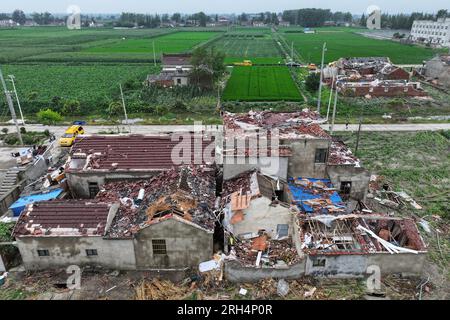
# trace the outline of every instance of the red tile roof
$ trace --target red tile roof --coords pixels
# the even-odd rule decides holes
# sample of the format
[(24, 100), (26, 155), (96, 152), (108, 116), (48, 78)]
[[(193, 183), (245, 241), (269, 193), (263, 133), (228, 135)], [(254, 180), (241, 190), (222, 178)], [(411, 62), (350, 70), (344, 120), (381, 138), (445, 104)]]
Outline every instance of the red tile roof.
[(57, 201), (47, 201), (35, 203), (28, 206), (21, 214), (17, 222), (12, 235), (16, 237), (25, 236), (104, 236), (108, 215), (112, 204), (101, 203), (90, 200), (59, 200)]
[(190, 59), (191, 61), (192, 55), (190, 54), (163, 54), (162, 59), (162, 64), (164, 65), (177, 66), (182, 66), (191, 65)]
[[(166, 170), (182, 164), (172, 159), (172, 151), (175, 146), (181, 146), (191, 151), (190, 163), (184, 164), (206, 164), (207, 159), (203, 159), (203, 156), (197, 154), (198, 159), (203, 160), (202, 163), (195, 163), (194, 150), (194, 137), (192, 135), (190, 140), (176, 136), (173, 142), (170, 135), (159, 136), (127, 135), (129, 136), (93, 136), (77, 138), (72, 148), (71, 152), (73, 158), (77, 158), (84, 154), (87, 156), (92, 155), (86, 168), (88, 170)], [(214, 138), (202, 139), (202, 145), (201, 149), (202, 155), (206, 147), (214, 143)], [(214, 157), (216, 148), (212, 147), (211, 156)], [(70, 169), (75, 171), (82, 169), (82, 168)]]

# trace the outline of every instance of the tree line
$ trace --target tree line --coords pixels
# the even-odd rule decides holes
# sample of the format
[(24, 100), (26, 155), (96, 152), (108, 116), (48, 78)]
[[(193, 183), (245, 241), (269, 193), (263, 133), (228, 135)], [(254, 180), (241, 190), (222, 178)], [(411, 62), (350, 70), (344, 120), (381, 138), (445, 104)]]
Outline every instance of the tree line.
[(353, 15), (349, 12), (333, 12), (329, 9), (306, 8), (308, 9), (287, 10), (282, 13), (282, 17), (284, 21), (288, 21), (293, 25), (299, 25), (305, 27), (319, 27), (324, 26), (326, 21), (341, 22), (346, 22), (351, 23), (353, 20)]
[[(409, 14), (382, 14), (381, 19), (381, 28), (398, 29), (405, 29), (410, 30), (415, 20), (436, 20), (440, 18), (445, 18), (450, 17), (450, 12), (444, 9), (440, 9), (436, 14), (425, 13), (421, 12), (416, 12)], [(359, 22), (360, 26), (366, 26), (367, 17), (363, 14)]]

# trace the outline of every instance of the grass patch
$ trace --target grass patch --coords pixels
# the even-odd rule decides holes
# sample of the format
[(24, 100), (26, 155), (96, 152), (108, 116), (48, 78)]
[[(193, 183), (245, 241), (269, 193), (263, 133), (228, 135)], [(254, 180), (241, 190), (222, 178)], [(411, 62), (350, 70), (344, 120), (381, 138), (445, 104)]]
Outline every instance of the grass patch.
[(287, 67), (270, 67), (254, 66), (252, 67), (234, 67), (232, 73), (231, 77), (228, 82), (223, 95), (224, 100), (239, 101), (276, 101), (280, 100), (291, 101), (301, 101), (302, 99), (297, 88), (290, 75)]

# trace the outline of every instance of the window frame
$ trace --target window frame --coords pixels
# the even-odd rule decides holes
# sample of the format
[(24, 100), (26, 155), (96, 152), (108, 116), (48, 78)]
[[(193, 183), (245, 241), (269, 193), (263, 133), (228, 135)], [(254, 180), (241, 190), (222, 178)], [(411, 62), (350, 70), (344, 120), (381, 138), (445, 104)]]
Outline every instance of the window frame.
[(96, 249), (85, 249), (86, 256), (89, 257), (94, 257), (98, 256), (98, 250)]
[[(314, 163), (317, 164), (326, 164), (328, 159), (328, 148), (316, 148)], [(324, 153), (324, 156), (321, 155), (323, 155)], [(322, 153), (323, 151), (323, 154)]]
[(152, 249), (153, 255), (155, 255), (162, 256), (167, 255), (167, 244), (165, 239), (152, 239)]
[(49, 257), (50, 255), (50, 251), (47, 249), (37, 249), (37, 253), (39, 257)]

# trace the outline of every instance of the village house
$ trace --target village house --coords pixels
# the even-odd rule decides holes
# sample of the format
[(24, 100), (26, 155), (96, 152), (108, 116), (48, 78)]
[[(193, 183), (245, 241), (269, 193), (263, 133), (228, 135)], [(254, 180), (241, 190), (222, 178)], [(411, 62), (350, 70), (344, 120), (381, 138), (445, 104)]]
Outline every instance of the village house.
[(169, 170), (149, 179), (132, 182), (113, 182), (106, 184), (95, 200), (74, 200), (41, 202), (29, 205), (20, 217), (12, 235), (16, 238), (26, 270), (50, 269), (72, 265), (83, 266), (87, 265), (119, 270), (180, 269), (197, 266), (202, 261), (209, 260), (213, 253), (214, 230), (216, 221), (215, 210), (215, 168), (206, 166), (183, 167)]
[[(252, 111), (246, 114), (240, 114), (224, 113), (224, 125), (223, 174), (224, 179), (229, 179), (241, 173), (254, 168), (260, 169), (262, 173), (273, 177), (277, 177), (287, 182), (289, 177), (303, 177), (323, 179), (329, 179), (350, 198), (356, 200), (363, 200), (367, 192), (370, 176), (369, 172), (362, 167), (360, 162), (343, 143), (335, 140), (319, 126), (323, 121), (317, 113), (306, 109), (300, 112), (274, 112), (268, 111), (256, 112)], [(253, 138), (259, 136), (260, 141), (267, 140), (266, 145), (252, 146), (244, 140)]]
[(438, 84), (446, 87), (450, 87), (450, 55), (439, 55), (430, 60), (426, 62), (424, 70), (424, 76), (429, 79), (436, 80)]
[(20, 26), (20, 24), (15, 22), (11, 19), (3, 19), (5, 20), (0, 20), (0, 28), (8, 28)]
[[(213, 164), (215, 160), (215, 140), (213, 136), (206, 134), (201, 136), (200, 141), (191, 133), (180, 133), (178, 134), (163, 134), (155, 136), (132, 135), (122, 136), (85, 136), (77, 138), (71, 149), (70, 155), (65, 167), (65, 171), (69, 189), (74, 198), (94, 198), (104, 183), (123, 180), (133, 180), (149, 178), (164, 171), (183, 164)], [(197, 146), (201, 151), (196, 151)]]
[(185, 86), (189, 84), (189, 75), (192, 70), (193, 66), (191, 63), (192, 54), (163, 54), (161, 59), (162, 69), (161, 73), (157, 75), (148, 75), (146, 82), (147, 85), (155, 85), (164, 87), (181, 86)]
[(324, 78), (326, 83), (333, 87), (337, 85), (340, 93), (345, 96), (353, 96), (357, 97), (362, 96), (388, 97), (397, 96), (427, 96), (427, 94), (421, 87), (420, 82), (410, 82), (411, 74), (405, 70), (392, 64), (388, 57), (363, 57), (361, 58), (342, 58), (324, 69)]

